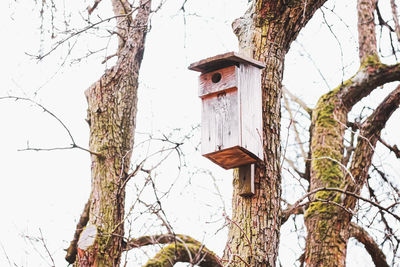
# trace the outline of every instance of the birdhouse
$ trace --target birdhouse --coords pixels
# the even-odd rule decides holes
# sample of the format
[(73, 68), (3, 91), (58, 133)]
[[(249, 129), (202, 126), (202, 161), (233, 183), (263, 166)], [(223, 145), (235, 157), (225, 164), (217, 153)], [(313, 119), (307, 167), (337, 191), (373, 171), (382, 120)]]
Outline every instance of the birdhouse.
[(204, 156), (225, 169), (229, 169), (253, 163), (263, 159), (262, 128), (262, 105), (261, 72), (265, 65), (258, 61), (245, 57), (234, 52), (230, 52), (199, 61), (190, 65), (188, 69), (201, 72), (199, 79), (199, 96), (202, 100), (201, 133), (201, 151)]

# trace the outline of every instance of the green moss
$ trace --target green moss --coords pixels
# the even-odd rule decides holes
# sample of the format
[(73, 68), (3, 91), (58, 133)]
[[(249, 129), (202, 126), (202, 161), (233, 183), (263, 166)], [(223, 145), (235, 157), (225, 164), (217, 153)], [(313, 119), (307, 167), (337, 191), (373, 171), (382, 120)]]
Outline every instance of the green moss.
[(327, 233), (329, 229), (329, 227), (326, 220), (320, 220), (318, 221), (318, 225), (317, 229), (319, 230), (320, 237), (324, 237)]
[(318, 119), (316, 122), (316, 126), (327, 127), (333, 126), (337, 125), (337, 123), (334, 119), (332, 115), (335, 107), (334, 103), (328, 102), (321, 108), (316, 110)]
[[(305, 214), (305, 217), (310, 217), (308, 216), (315, 215), (329, 214), (333, 212), (334, 212), (334, 208), (333, 204), (328, 203), (320, 201), (315, 201), (310, 204)], [(331, 192), (325, 191), (322, 191), (318, 192), (315, 197), (318, 199), (328, 199), (332, 196)], [(319, 192), (320, 194), (318, 197)]]
[(378, 55), (376, 54), (372, 54), (374, 55), (369, 55), (360, 65), (360, 69), (363, 69), (369, 66), (371, 67), (378, 68), (384, 66), (386, 66), (385, 65), (381, 63)]
[(312, 143), (312, 155), (313, 159), (312, 164), (312, 168), (317, 175), (316, 179), (323, 181), (324, 186), (335, 187), (340, 185), (343, 177), (343, 172), (340, 166), (337, 162), (340, 162), (342, 158), (341, 147), (342, 146), (341, 142), (342, 138), (341, 133), (341, 126), (335, 117), (334, 113), (338, 100), (336, 94), (339, 88), (336, 89), (321, 97), (313, 113), (314, 129)]
[[(321, 201), (315, 201), (310, 204), (305, 214), (305, 217), (314, 216), (312, 215), (317, 215), (317, 214), (323, 217), (325, 217), (329, 220), (332, 216), (332, 213), (336, 213), (335, 208), (338, 207), (334, 204)], [(320, 191), (315, 194), (315, 198), (318, 199), (328, 200), (331, 202), (337, 203), (339, 204), (341, 200), (341, 193), (336, 192), (332, 191)]]
[[(343, 160), (343, 144), (344, 126), (346, 118), (346, 112), (341, 110), (340, 102), (337, 95), (342, 88), (351, 84), (351, 78), (345, 82), (333, 90), (322, 96), (319, 100), (316, 107), (313, 111), (313, 128), (311, 148), (312, 152), (312, 160), (311, 164), (313, 175), (313, 182), (314, 188), (323, 187), (333, 187), (340, 188), (343, 186), (344, 174), (342, 168), (339, 163)], [(316, 214), (328, 214), (334, 211), (335, 206), (333, 204), (320, 201), (315, 201), (310, 204), (306, 212), (305, 216), (310, 216)], [(312, 198), (333, 201), (339, 204), (340, 196), (337, 192), (330, 191), (319, 191)]]
[[(185, 245), (179, 242), (170, 244), (166, 246), (159, 251), (154, 258), (150, 259), (143, 267), (171, 267), (178, 261), (184, 261), (189, 262), (190, 258), (188, 254), (188, 249), (193, 257), (200, 249), (201, 244), (193, 239), (194, 243), (185, 243)], [(210, 253), (209, 250), (205, 252)]]
[(312, 167), (316, 174), (317, 179), (323, 182), (324, 186), (331, 187), (336, 187), (341, 186), (344, 175), (341, 166), (333, 160), (340, 160), (340, 155), (338, 155), (336, 151), (332, 151), (328, 148), (321, 148), (314, 152), (313, 155)]

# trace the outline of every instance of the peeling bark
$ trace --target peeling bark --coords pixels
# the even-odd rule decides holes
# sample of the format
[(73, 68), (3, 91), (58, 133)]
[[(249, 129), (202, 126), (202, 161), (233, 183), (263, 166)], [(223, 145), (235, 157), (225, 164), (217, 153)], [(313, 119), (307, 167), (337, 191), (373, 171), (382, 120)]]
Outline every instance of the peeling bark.
[(71, 241), (70, 245), (67, 250), (67, 253), (65, 257), (66, 261), (70, 263), (70, 264), (74, 263), (76, 258), (77, 252), (77, 245), (79, 237), (87, 223), (89, 219), (90, 201), (88, 201), (85, 205), (84, 209), (82, 213), (79, 221), (76, 227), (76, 229), (73, 240)]

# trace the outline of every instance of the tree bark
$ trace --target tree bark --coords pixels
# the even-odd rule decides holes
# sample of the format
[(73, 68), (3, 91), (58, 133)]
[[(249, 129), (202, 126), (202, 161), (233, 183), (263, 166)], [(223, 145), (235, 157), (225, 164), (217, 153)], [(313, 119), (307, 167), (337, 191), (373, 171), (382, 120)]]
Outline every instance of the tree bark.
[[(311, 150), (311, 164), (310, 191), (323, 187), (329, 187), (341, 189), (359, 195), (367, 177), (375, 146), (381, 131), (389, 117), (398, 106), (400, 89), (398, 88), (391, 93), (362, 125), (352, 158), (349, 171), (343, 164), (344, 160), (344, 138), (347, 122), (347, 115), (353, 106), (379, 86), (391, 81), (400, 80), (399, 65), (388, 66), (380, 63), (376, 47), (374, 16), (376, 5), (376, 0), (359, 0), (357, 5), (358, 15), (359, 50), (360, 68), (354, 76), (335, 89), (322, 96), (312, 114), (310, 152)], [(354, 196), (325, 191), (320, 191), (309, 198), (311, 202), (305, 214), (305, 222), (307, 230), (305, 261), (308, 266), (345, 266), (347, 243), (350, 237), (351, 229), (350, 224), (352, 217), (352, 211), (355, 207), (357, 200)]]
[[(310, 187), (310, 191), (323, 187), (345, 188), (346, 186), (344, 171), (340, 165), (343, 159), (343, 155), (344, 149), (343, 140), (347, 118), (347, 113), (336, 94), (340, 87), (336, 91), (334, 90), (321, 97), (317, 105), (312, 114), (311, 151), (312, 159), (311, 164)], [(344, 209), (339, 206), (335, 205), (341, 203), (342, 195), (336, 192), (320, 191), (310, 197), (311, 203), (308, 208), (305, 215), (305, 222), (307, 230), (305, 261), (308, 266), (345, 266), (347, 241), (350, 235), (347, 230), (350, 216)]]
[(232, 266), (275, 266), (278, 251), (281, 220), (281, 207), (280, 203), (281, 191), (281, 171), (280, 122), (281, 118), (280, 103), (282, 92), (282, 81), (285, 56), (293, 40), (315, 12), (325, 1), (308, 1), (307, 7), (300, 1), (292, 1), (289, 5), (284, 1), (253, 1), (250, 8), (243, 17), (236, 20), (233, 24), (233, 29), (239, 40), (240, 53), (266, 63), (266, 67), (263, 71), (262, 76), (263, 126), (262, 135), (264, 147), (264, 162), (258, 165), (255, 176), (255, 195), (249, 199), (239, 196), (238, 170), (234, 171), (234, 186), (232, 206), (233, 213), (230, 222), (227, 245), (224, 254), (224, 260), (229, 261)]
[(78, 249), (77, 266), (119, 266), (123, 246), (124, 226), (124, 209), (125, 195), (124, 182), (128, 174), (134, 138), (135, 122), (137, 107), (138, 76), (144, 50), (144, 45), (150, 11), (151, 0), (142, 0), (135, 18), (133, 20), (131, 6), (126, 1), (112, 0), (115, 15), (118, 16), (117, 24), (119, 40), (118, 57), (116, 65), (110, 69), (93, 85), (85, 93), (88, 103), (88, 115), (87, 120), (90, 127), (90, 149), (101, 156), (92, 155), (92, 186), (90, 198), (90, 208), (88, 224), (81, 234), (78, 243)]

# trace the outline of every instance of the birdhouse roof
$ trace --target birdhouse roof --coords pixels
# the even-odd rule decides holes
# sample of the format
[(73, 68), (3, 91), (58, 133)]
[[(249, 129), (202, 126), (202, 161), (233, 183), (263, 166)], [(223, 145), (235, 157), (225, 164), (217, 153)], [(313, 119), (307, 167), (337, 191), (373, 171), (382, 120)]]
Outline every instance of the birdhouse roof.
[(199, 61), (191, 64), (188, 68), (194, 71), (198, 71), (202, 73), (205, 73), (223, 68), (234, 65), (244, 64), (243, 63), (252, 65), (260, 69), (265, 68), (265, 64), (261, 62), (245, 56), (239, 54), (235, 52), (230, 52), (218, 55), (208, 58)]

